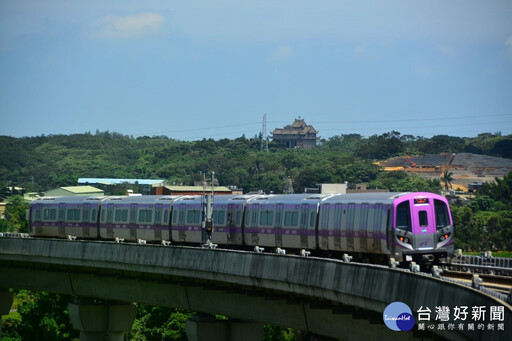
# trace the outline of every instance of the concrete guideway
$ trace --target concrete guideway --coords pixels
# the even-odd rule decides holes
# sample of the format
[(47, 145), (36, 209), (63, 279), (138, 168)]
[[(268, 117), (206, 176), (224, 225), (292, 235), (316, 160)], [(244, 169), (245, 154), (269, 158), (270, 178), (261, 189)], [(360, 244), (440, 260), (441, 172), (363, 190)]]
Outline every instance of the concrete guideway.
[[(389, 303), (398, 301), (406, 303), (414, 313), (423, 307), (431, 308), (434, 321), (436, 306), (449, 306), (486, 307), (503, 306), (503, 322), (505, 331), (474, 330), (434, 330), (437, 334), (451, 340), (505, 340), (512, 329), (512, 307), (506, 303), (472, 288), (425, 275), (379, 266), (286, 255), (261, 254), (241, 251), (170, 246), (125, 244), (102, 242), (37, 239), (0, 238), (0, 287), (40, 290), (86, 298), (93, 298), (123, 302), (138, 302), (147, 304), (183, 308), (202, 313), (221, 314), (244, 321), (275, 324), (310, 331), (316, 334), (347, 340), (390, 339), (409, 339), (417, 334), (417, 325), (411, 332), (393, 332), (384, 325), (382, 318), (383, 311)], [(255, 323), (245, 323), (253, 329)]]

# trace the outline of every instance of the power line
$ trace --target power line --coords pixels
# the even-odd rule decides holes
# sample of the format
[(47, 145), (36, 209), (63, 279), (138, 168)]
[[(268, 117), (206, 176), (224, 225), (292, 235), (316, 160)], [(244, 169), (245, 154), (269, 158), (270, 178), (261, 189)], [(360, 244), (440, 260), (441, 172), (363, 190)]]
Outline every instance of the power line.
[[(502, 117), (507, 116), (512, 117), (512, 115), (504, 114), (492, 114), (490, 115), (452, 116), (414, 119), (394, 119), (372, 120), (323, 121), (318, 121), (310, 122), (310, 124), (331, 124), (330, 128), (322, 129), (322, 131), (371, 131), (416, 129), (424, 128), (461, 127), (481, 125), (510, 123), (510, 121), (489, 122), (489, 117)], [(261, 126), (261, 122), (251, 122), (247, 123), (220, 125), (213, 127), (202, 127), (174, 130), (146, 133), (132, 133), (131, 135), (137, 136), (152, 135), (162, 135), (177, 136), (182, 139), (191, 139), (202, 138), (218, 136), (224, 136), (232, 134), (248, 135), (252, 133), (243, 132), (240, 130), (229, 132), (222, 132), (215, 134), (207, 134), (199, 136), (179, 136), (191, 132), (196, 132), (217, 130), (226, 128), (251, 127)], [(433, 126), (411, 126), (399, 127), (395, 126), (391, 127), (357, 128), (336, 128), (331, 126), (334, 124), (357, 124), (380, 123), (413, 122), (423, 122), (459, 120), (465, 120), (479, 118), (486, 119), (488, 122), (478, 123), (465, 123), (459, 122), (456, 124), (445, 124)], [(287, 124), (285, 121), (266, 121), (266, 123), (280, 125)], [(255, 128), (254, 133), (258, 133)]]

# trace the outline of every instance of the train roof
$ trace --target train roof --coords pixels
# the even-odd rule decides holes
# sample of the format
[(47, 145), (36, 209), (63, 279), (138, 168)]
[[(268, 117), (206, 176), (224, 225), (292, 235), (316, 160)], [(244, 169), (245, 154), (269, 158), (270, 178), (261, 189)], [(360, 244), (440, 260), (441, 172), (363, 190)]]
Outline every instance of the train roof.
[[(238, 195), (214, 195), (214, 205), (234, 203), (245, 203), (258, 195), (246, 194), (242, 194)], [(176, 205), (185, 204), (196, 204), (201, 203), (202, 197), (197, 195), (193, 196), (186, 196), (178, 198), (180, 200), (176, 200)]]
[(292, 194), (272, 195), (274, 194), (266, 195), (260, 195), (255, 197), (250, 200), (248, 204), (291, 204), (289, 203), (298, 204), (311, 203), (315, 204), (333, 195), (327, 194), (319, 194), (303, 193), (301, 194)]
[(425, 192), (378, 192), (376, 193), (357, 193), (341, 194), (335, 195), (324, 200), (325, 203), (374, 203), (391, 204), (397, 199), (406, 196), (432, 197), (439, 198), (444, 198), (437, 194)]
[(30, 203), (31, 205), (44, 204), (50, 204), (71, 203), (82, 203), (87, 202), (94, 203), (98, 203), (107, 198), (106, 196), (53, 196), (49, 197), (40, 197), (34, 200)]
[(115, 196), (106, 198), (102, 203), (121, 203), (125, 204), (136, 203), (155, 203), (153, 204), (160, 203), (166, 203), (170, 204), (182, 196), (162, 195), (148, 195), (146, 196)]

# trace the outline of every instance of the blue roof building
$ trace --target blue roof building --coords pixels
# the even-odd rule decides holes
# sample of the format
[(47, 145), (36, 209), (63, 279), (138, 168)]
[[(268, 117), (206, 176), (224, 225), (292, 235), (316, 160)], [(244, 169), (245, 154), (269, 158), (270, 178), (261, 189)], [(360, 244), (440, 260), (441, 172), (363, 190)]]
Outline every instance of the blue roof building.
[(103, 178), (79, 178), (78, 181), (79, 184), (86, 184), (91, 185), (95, 184), (110, 185), (117, 185), (125, 183), (133, 184), (146, 185), (150, 186), (154, 184), (162, 183), (165, 181), (161, 179), (125, 179)]

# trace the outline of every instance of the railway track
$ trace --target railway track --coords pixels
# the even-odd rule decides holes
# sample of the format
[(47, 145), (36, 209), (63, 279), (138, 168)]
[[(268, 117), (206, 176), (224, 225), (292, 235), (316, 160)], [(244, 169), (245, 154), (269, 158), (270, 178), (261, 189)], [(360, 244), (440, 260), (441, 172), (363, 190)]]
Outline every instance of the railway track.
[(506, 276), (490, 274), (476, 274), (469, 272), (465, 272), (449, 270), (443, 270), (441, 277), (459, 281), (467, 283), (471, 283), (475, 285), (479, 285), (487, 288), (507, 295), (511, 293), (512, 287), (512, 276)]

